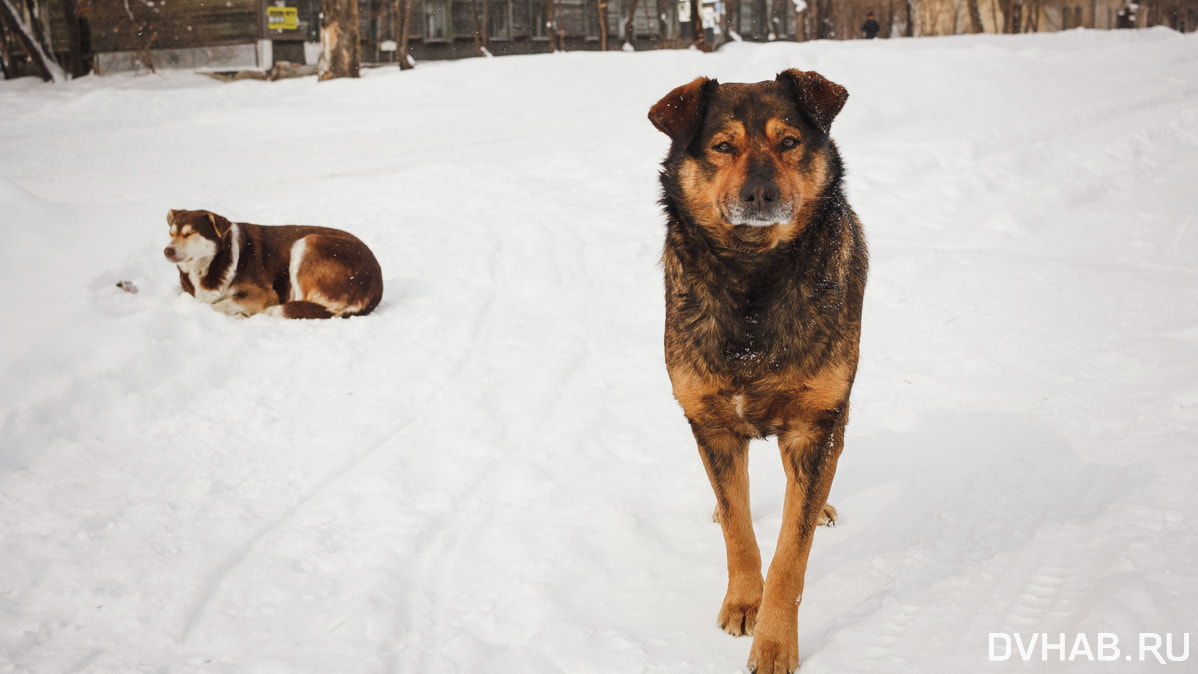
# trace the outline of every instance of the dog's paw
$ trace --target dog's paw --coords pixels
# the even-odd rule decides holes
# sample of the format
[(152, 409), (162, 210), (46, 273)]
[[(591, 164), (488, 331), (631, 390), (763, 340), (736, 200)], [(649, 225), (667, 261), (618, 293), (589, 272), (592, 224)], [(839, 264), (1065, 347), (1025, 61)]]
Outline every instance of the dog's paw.
[(799, 657), (797, 641), (787, 644), (772, 640), (755, 639), (751, 649), (748, 664), (749, 671), (754, 674), (792, 674), (798, 670), (799, 662)]
[(750, 636), (754, 634), (762, 593), (763, 584), (760, 579), (749, 578), (740, 582), (730, 581), (728, 591), (720, 610), (717, 622), (720, 628), (734, 636)]
[(839, 520), (838, 513), (836, 509), (831, 504), (825, 503), (821, 512), (817, 520), (817, 526), (826, 526), (833, 527), (837, 525)]
[(222, 298), (211, 304), (212, 308), (220, 312), (235, 318), (247, 318), (249, 315), (241, 305), (231, 298)]
[(721, 608), (718, 620), (720, 628), (734, 636), (749, 636), (753, 635), (756, 625), (758, 606), (751, 604), (732, 604), (725, 600), (725, 604)]

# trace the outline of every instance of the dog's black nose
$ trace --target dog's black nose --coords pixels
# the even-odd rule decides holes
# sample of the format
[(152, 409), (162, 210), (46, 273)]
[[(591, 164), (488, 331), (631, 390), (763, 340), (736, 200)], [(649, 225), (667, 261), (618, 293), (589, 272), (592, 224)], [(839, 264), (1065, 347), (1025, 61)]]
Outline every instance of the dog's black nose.
[(759, 208), (770, 205), (778, 200), (780, 195), (780, 190), (773, 180), (747, 180), (740, 190), (740, 198), (745, 204), (754, 206)]
[(173, 260), (175, 258), (176, 252), (173, 247), (167, 247), (164, 251), (164, 255), (169, 259)]

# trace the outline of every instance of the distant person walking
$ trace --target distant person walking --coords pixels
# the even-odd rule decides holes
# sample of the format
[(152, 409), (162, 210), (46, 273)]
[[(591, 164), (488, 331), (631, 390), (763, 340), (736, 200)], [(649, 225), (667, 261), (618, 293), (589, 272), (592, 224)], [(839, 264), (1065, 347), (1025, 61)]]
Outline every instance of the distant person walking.
[(866, 39), (875, 39), (880, 30), (880, 24), (875, 20), (873, 12), (869, 12), (867, 15), (867, 20), (862, 27), (862, 31)]

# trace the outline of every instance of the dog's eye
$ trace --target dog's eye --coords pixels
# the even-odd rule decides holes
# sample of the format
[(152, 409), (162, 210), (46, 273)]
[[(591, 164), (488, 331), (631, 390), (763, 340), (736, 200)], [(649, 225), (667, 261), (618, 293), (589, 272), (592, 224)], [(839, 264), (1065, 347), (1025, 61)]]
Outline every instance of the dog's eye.
[(799, 145), (799, 141), (796, 137), (788, 136), (782, 140), (781, 145), (784, 150), (793, 149)]
[(733, 153), (735, 149), (733, 145), (726, 141), (716, 144), (712, 149), (717, 152), (722, 153), (729, 154)]

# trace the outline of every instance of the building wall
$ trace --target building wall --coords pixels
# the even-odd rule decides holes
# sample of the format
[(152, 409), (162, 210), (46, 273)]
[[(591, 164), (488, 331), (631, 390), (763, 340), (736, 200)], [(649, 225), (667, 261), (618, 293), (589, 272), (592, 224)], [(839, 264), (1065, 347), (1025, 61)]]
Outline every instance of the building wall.
[[(472, 57), (479, 55), (474, 28), (487, 35), (486, 48), (493, 56), (550, 52), (549, 32), (542, 26), (545, 13), (543, 0), (445, 0), (415, 0), (410, 16), (409, 51), (417, 61)], [(557, 0), (555, 10), (557, 25), (568, 50), (599, 49), (598, 10), (596, 0)], [(395, 30), (397, 5), (390, 2), (378, 2), (368, 11), (363, 2), (361, 30), (364, 63), (388, 63), (394, 61), (396, 53), (383, 49), (400, 40)], [(623, 32), (623, 11), (629, 0), (608, 0), (606, 16), (609, 49), (619, 48)], [(488, 20), (484, 23), (482, 2), (488, 2)]]
[[(90, 0), (83, 15), (85, 44), (96, 56), (95, 63), (100, 73), (142, 67), (152, 49), (154, 67), (209, 69), (267, 68), (274, 60), (302, 60), (319, 37), (319, 0), (172, 0), (168, 3), (145, 0)], [(777, 39), (794, 39), (797, 27), (800, 39), (814, 34), (813, 8), (822, 1), (837, 40), (858, 38), (867, 13), (872, 11), (881, 25), (880, 37), (952, 35), (972, 31), (968, 0), (807, 0), (808, 9), (796, 17), (793, 0), (723, 0), (718, 5), (729, 12), (732, 29), (744, 40), (770, 40), (770, 13), (779, 16)], [(543, 0), (415, 0), (409, 30), (411, 55), (419, 61), (477, 56), (472, 10), (489, 1), (490, 25), (478, 27), (489, 32), (488, 49), (494, 55), (542, 53), (551, 50)], [(1077, 28), (1114, 29), (1129, 0), (976, 0), (984, 32), (1054, 31)], [(660, 36), (656, 0), (636, 0), (633, 46), (640, 50), (689, 45), (690, 24), (680, 21), (678, 0), (667, 0), (666, 34)], [(359, 0), (364, 63), (386, 63), (395, 61), (394, 0)], [(555, 0), (558, 34), (566, 50), (595, 50), (600, 48), (597, 0)], [(1141, 0), (1135, 27), (1163, 25), (1188, 33), (1198, 29), (1198, 0)], [(620, 49), (632, 0), (606, 0), (608, 49)], [(61, 1), (38, 0), (49, 26), (52, 48), (60, 55), (68, 50)], [(295, 26), (277, 30), (268, 28), (266, 5), (294, 8)], [(710, 33), (708, 39), (718, 45), (731, 37)], [(25, 75), (27, 63), (13, 62), (11, 70)], [(10, 52), (21, 58), (20, 47), (10, 38)], [(700, 0), (709, 12), (717, 6), (713, 0)], [(1011, 30), (1010, 22), (1017, 13), (1019, 24)], [(1012, 16), (1003, 15), (1004, 4)]]
[(126, 51), (146, 48), (171, 49), (252, 43), (259, 38), (259, 0), (225, 0), (221, 2), (206, 0), (172, 0), (168, 3), (114, 0), (91, 0), (88, 16), (92, 48), (96, 51)]

